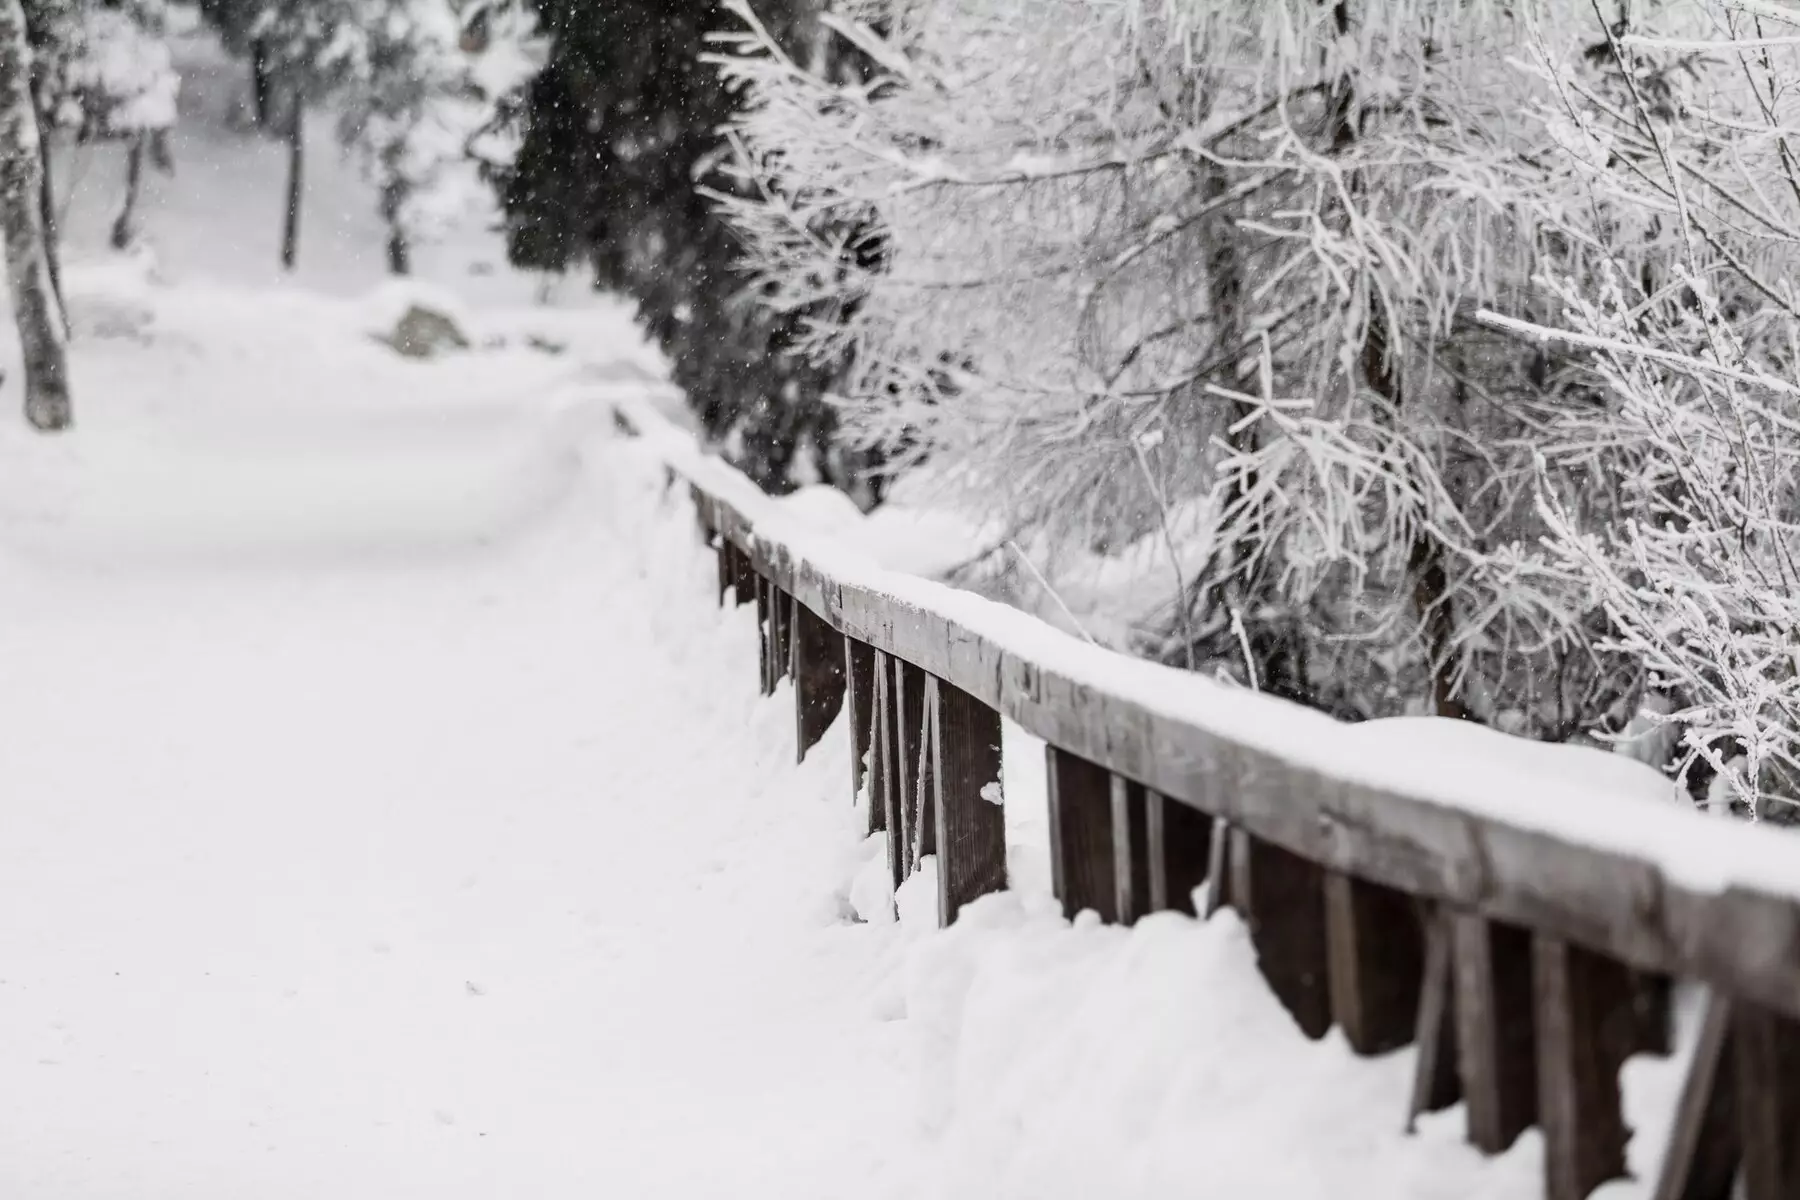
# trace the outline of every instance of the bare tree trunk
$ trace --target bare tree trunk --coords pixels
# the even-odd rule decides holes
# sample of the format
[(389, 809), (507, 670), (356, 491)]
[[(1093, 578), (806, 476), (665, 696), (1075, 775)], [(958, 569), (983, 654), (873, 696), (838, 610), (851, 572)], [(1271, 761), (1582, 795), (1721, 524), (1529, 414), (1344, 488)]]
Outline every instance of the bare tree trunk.
[(46, 260), (52, 288), (55, 294), (58, 308), (64, 315), (65, 335), (67, 332), (66, 310), (61, 286), (59, 233), (52, 170), (52, 152), (48, 126), (41, 109), (36, 104), (36, 93), (34, 88), (34, 117), (40, 132), (40, 173), (39, 206), (45, 233)]
[(25, 414), (31, 426), (48, 432), (67, 428), (72, 422), (63, 316), (51, 277), (42, 207), (43, 167), (40, 134), (30, 82), (27, 28), (21, 0), (0, 0), (0, 224), (3, 228), (10, 289), (19, 333), (25, 374)]
[(296, 94), (289, 124), (289, 163), (288, 184), (282, 252), (282, 264), (287, 271), (293, 271), (297, 264), (301, 226), (301, 214), (304, 192), (304, 99)]
[(250, 54), (252, 78), (252, 101), (255, 126), (260, 131), (267, 131), (271, 118), (273, 78), (269, 62), (268, 44), (265, 39), (257, 38), (251, 43)]
[(136, 239), (136, 212), (142, 189), (142, 181), (147, 135), (141, 133), (133, 137), (128, 153), (127, 168), (127, 191), (123, 207), (111, 231), (111, 245), (118, 250), (126, 250)]
[(381, 201), (381, 214), (388, 228), (387, 253), (389, 270), (394, 276), (406, 276), (411, 274), (411, 245), (403, 220), (405, 205), (410, 193), (410, 185), (391, 168), (383, 187)]

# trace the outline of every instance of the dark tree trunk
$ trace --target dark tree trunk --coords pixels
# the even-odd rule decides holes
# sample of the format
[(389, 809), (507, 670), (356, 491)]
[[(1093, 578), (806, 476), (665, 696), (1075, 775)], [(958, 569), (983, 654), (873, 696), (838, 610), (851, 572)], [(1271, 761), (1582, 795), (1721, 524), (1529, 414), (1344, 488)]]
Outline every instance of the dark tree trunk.
[(252, 94), (253, 116), (256, 129), (266, 131), (271, 123), (273, 81), (266, 39), (258, 38), (252, 42), (250, 50), (250, 61), (252, 76)]
[(22, 0), (0, 0), (0, 222), (3, 226), (8, 276), (21, 345), (25, 377), (25, 413), (30, 425), (42, 431), (66, 429), (72, 422), (63, 316), (50, 275), (42, 202), (43, 164), (39, 130), (29, 74), (30, 54)]
[(127, 189), (123, 207), (112, 228), (111, 243), (116, 250), (124, 250), (130, 247), (136, 238), (136, 213), (141, 193), (147, 135), (139, 134), (132, 139), (127, 158)]
[(36, 101), (36, 92), (33, 88), (33, 113), (39, 130), (40, 168), (39, 207), (44, 231), (46, 266), (66, 337), (69, 333), (65, 303), (61, 287), (59, 230), (56, 212), (54, 185), (52, 171), (52, 148), (48, 123)]
[(411, 274), (411, 245), (403, 220), (405, 205), (410, 193), (410, 185), (391, 170), (387, 180), (383, 185), (381, 201), (381, 213), (388, 230), (387, 254), (390, 273), (397, 276), (406, 276)]
[(282, 247), (282, 264), (287, 271), (293, 271), (297, 264), (301, 226), (301, 215), (304, 192), (304, 106), (301, 97), (296, 96), (288, 127), (289, 145), (289, 168), (284, 231)]

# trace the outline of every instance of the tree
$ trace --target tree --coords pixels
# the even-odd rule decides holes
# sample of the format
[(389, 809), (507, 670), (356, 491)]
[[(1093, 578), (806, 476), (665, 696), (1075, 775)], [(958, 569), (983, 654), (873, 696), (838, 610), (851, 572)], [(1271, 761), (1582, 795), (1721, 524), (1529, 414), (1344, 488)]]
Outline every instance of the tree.
[[(1122, 596), (1142, 648), (1352, 717), (1435, 710), (1554, 740), (1620, 731), (1643, 699), (1682, 735), (1681, 774), (1755, 813), (1800, 812), (1800, 608), (1800, 294), (1800, 101), (1786, 82), (1800, 69), (1800, 15), (1760, 0), (1596, 7), (1587, 0), (1206, 0), (1186, 5), (993, 4), (987, 0), (842, 0), (823, 20), (877, 66), (871, 78), (833, 79), (799, 60), (741, 4), (746, 27), (727, 74), (750, 95), (736, 129), (752, 188), (725, 199), (755, 267), (762, 304), (812, 316), (802, 347), (821, 361), (847, 360), (847, 430), (1004, 518), (1010, 537), (1050, 563), (1165, 569), (1157, 603)], [(860, 255), (856, 230), (873, 230), (884, 253)]]
[(355, 0), (263, 0), (247, 27), (247, 36), (260, 50), (270, 78), (286, 92), (291, 104), (284, 132), (289, 150), (281, 256), (282, 266), (291, 271), (297, 266), (304, 195), (305, 119), (306, 107), (333, 92), (364, 67), (367, 51), (363, 6)]
[[(736, 111), (738, 99), (706, 58), (711, 36), (736, 27), (720, 0), (534, 0), (551, 46), (547, 67), (531, 87), (521, 116), (522, 144), (515, 164), (494, 173), (508, 217), (510, 254), (518, 265), (551, 270), (592, 267), (598, 285), (630, 296), (709, 434), (759, 482), (774, 488), (823, 476), (848, 485), (860, 472), (830, 449), (834, 416), (824, 399), (839, 368), (798, 358), (788, 352), (802, 339), (804, 319), (758, 306), (744, 292), (751, 278), (739, 270), (739, 242), (706, 193), (738, 186), (721, 168), (731, 153), (718, 128)], [(775, 38), (796, 48), (807, 41), (810, 3), (782, 0), (762, 6)]]
[(30, 50), (26, 18), (20, 0), (0, 0), (0, 224), (3, 228), (11, 296), (22, 349), (25, 377), (25, 410), (28, 423), (43, 432), (66, 429), (72, 421), (64, 325), (49, 269), (45, 231), (40, 204), (42, 161), (30, 70)]
[(276, 84), (267, 41), (255, 31), (264, 7), (264, 0), (199, 0), (198, 9), (201, 15), (217, 32), (227, 49), (247, 59), (250, 71), (252, 119), (257, 130), (267, 132), (274, 126)]
[(1557, 38), (1540, 28), (1533, 44), (1535, 68), (1555, 86), (1537, 112), (1552, 152), (1513, 167), (1538, 195), (1574, 194), (1588, 201), (1551, 210), (1568, 237), (1606, 249), (1596, 269), (1583, 273), (1566, 262), (1556, 276), (1557, 309), (1537, 323), (1495, 313), (1491, 320), (1534, 335), (1579, 361), (1603, 386), (1600, 403), (1561, 413), (1544, 453), (1551, 462), (1575, 460), (1630, 499), (1619, 520), (1585, 521), (1554, 490), (1545, 493), (1555, 567), (1588, 592), (1608, 617), (1610, 645), (1641, 662), (1670, 703), (1664, 720), (1680, 732), (1679, 773), (1717, 781), (1709, 793), (1754, 815), (1792, 822), (1800, 817), (1800, 665), (1793, 650), (1800, 604), (1800, 309), (1792, 282), (1800, 268), (1800, 106), (1787, 83), (1800, 68), (1800, 13), (1729, 1), (1674, 8), (1651, 7), (1613, 28), (1593, 28), (1585, 42)]
[(174, 169), (167, 148), (167, 135), (177, 121), (177, 101), (180, 83), (166, 39), (166, 0), (117, 0), (84, 13), (77, 44), (62, 73), (70, 101), (63, 107), (74, 110), (80, 140), (118, 140), (127, 143), (127, 189), (123, 207), (113, 227), (111, 240), (115, 248), (124, 249), (136, 239), (136, 213), (147, 156), (163, 172)]
[[(410, 273), (412, 243), (468, 198), (457, 188), (463, 177), (454, 170), (477, 154), (477, 141), (497, 123), (500, 106), (540, 68), (541, 56), (530, 14), (510, 4), (492, 3), (459, 13), (444, 0), (374, 0), (366, 25), (367, 49), (359, 67), (341, 90), (339, 138), (361, 161), (379, 190), (381, 215), (388, 229), (388, 265), (395, 275)], [(505, 156), (484, 140), (485, 164), (490, 170), (505, 165)]]
[(69, 71), (81, 45), (82, 18), (87, 8), (87, 0), (29, 0), (24, 4), (31, 55), (31, 74), (35, 113), (39, 127), (41, 167), (40, 210), (45, 232), (47, 266), (60, 308), (62, 304), (60, 273), (60, 240), (54, 194), (53, 132), (60, 128), (78, 128), (81, 113), (69, 81)]
[[(752, 98), (737, 128), (753, 187), (726, 202), (751, 252), (764, 304), (808, 318), (804, 347), (817, 361), (854, 363), (844, 388), (849, 436), (935, 473), (1047, 561), (1142, 560), (1169, 582), (1127, 614), (1147, 631), (1138, 648), (1353, 717), (1426, 710), (1564, 737), (1607, 720), (1633, 685), (1628, 672), (1588, 651), (1576, 602), (1521, 571), (1536, 538), (1534, 433), (1550, 415), (1527, 348), (1470, 318), (1481, 306), (1534, 295), (1541, 255), (1536, 214), (1467, 177), (1530, 148), (1517, 111), (1536, 85), (1509, 63), (1520, 36), (1509, 2), (1214, 0), (1187, 6), (995, 5), (982, 0), (849, 0), (825, 20), (877, 67), (869, 78), (834, 79), (788, 52), (750, 7), (728, 73)], [(886, 248), (872, 261), (860, 251), (872, 236)]]

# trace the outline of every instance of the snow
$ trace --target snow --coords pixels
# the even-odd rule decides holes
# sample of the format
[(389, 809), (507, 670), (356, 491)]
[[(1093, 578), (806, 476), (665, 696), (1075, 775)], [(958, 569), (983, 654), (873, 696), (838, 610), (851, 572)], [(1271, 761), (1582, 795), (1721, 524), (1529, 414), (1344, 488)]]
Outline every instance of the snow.
[[(917, 936), (907, 966), (906, 1010), (924, 1054), (920, 1111), (940, 1153), (944, 1195), (1012, 1198), (1237, 1194), (1297, 1199), (1445, 1200), (1541, 1197), (1542, 1134), (1529, 1130), (1507, 1153), (1489, 1160), (1464, 1143), (1462, 1108), (1426, 1115), (1409, 1134), (1404, 1117), (1415, 1059), (1411, 1047), (1376, 1059), (1357, 1059), (1336, 1030), (1319, 1042), (1307, 1041), (1258, 976), (1246, 929), (1229, 909), (1206, 922), (1163, 912), (1126, 929), (1081, 919), (1072, 929), (1049, 899), (1006, 895), (983, 898), (947, 932)], [(1698, 1022), (1693, 996), (1683, 995), (1677, 1055), (1665, 1060), (1635, 1057), (1623, 1071), (1633, 1177), (1607, 1186), (1607, 1200), (1648, 1196)]]
[(1529, 778), (1552, 778), (1594, 794), (1665, 804), (1687, 803), (1682, 791), (1666, 775), (1628, 754), (1583, 745), (1543, 743), (1513, 736), (1472, 722), (1434, 717), (1401, 717), (1365, 722), (1354, 727), (1354, 734), (1367, 749), (1410, 760), (1420, 770), (1438, 778), (1485, 763), (1510, 776), (1521, 771)]
[[(1307, 1043), (1261, 982), (1237, 918), (1151, 917), (1129, 930), (1062, 920), (1049, 894), (1043, 743), (1003, 723), (1009, 891), (968, 906), (955, 929), (935, 931), (934, 861), (893, 894), (883, 841), (851, 798), (843, 721), (796, 767), (792, 691), (759, 697), (752, 610), (719, 608), (683, 490), (666, 486), (662, 462), (678, 461), (835, 570), (958, 614), (988, 635), (1246, 736), (1302, 739), (1284, 751), (1372, 765), (1392, 755), (1243, 693), (1191, 688), (1079, 645), (993, 604), (887, 570), (870, 523), (819, 494), (770, 503), (693, 450), (654, 361), (616, 303), (534, 305), (535, 280), (462, 270), (497, 254), (479, 227), (442, 246), (421, 284), (379, 287), (380, 229), (352, 174), (323, 170), (315, 209), (332, 236), (309, 242), (298, 281), (272, 279), (273, 239), (228, 200), (267, 181), (268, 150), (222, 120), (223, 65), (184, 42), (183, 177), (152, 189), (144, 222), (157, 254), (95, 258), (115, 194), (81, 184), (68, 274), (80, 426), (60, 440), (0, 427), (0, 795), (0, 1195), (46, 1200), (686, 1197), (1149, 1197), (1218, 1189), (1280, 1198), (1521, 1200), (1540, 1194), (1537, 1134), (1494, 1161), (1465, 1147), (1457, 1109), (1401, 1129), (1413, 1051), (1357, 1061), (1337, 1035)], [(1679, 1076), (1681, 1057), (1626, 1066), (1634, 1180), (1609, 1187), (1609, 1200), (1645, 1196)], [(372, 337), (415, 300), (446, 309), (469, 330), (474, 349), (425, 362), (403, 360)], [(1498, 744), (1442, 748), (1442, 772), (1501, 757)], [(613, 410), (629, 411), (647, 436), (618, 437)]]
[[(0, 1106), (0, 1193), (19, 1196), (356, 1197), (628, 1194), (881, 1195), (907, 1180), (882, 1131), (904, 1125), (913, 1069), (904, 1028), (869, 1019), (869, 984), (892, 951), (876, 930), (843, 922), (836, 869), (854, 833), (839, 742), (794, 770), (791, 694), (759, 702), (749, 612), (720, 616), (691, 537), (691, 520), (664, 501), (660, 467), (607, 432), (606, 412), (507, 362), (512, 388), (477, 355), (394, 386), (412, 366), (354, 336), (354, 308), (276, 360), (235, 296), (198, 289), (160, 297), (148, 340), (130, 350), (83, 342), (84, 429), (68, 443), (7, 442), (0, 494), (0, 653), (8, 664), (7, 837), (0, 844)], [(69, 486), (58, 504), (39, 503), (48, 478)]]

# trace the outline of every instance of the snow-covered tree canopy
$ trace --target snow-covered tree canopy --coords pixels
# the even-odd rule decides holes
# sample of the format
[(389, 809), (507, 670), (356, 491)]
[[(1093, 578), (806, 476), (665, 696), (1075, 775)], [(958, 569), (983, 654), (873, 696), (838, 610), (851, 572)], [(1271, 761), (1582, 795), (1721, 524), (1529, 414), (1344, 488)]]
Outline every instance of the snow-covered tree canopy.
[(167, 42), (167, 0), (38, 0), (29, 11), (34, 41), (34, 84), (40, 110), (52, 125), (74, 130), (85, 138), (127, 138), (171, 129), (177, 120), (179, 81)]
[[(1749, 685), (1697, 680), (1696, 623), (1656, 604), (1636, 622), (1616, 594), (1660, 573), (1708, 582), (1712, 637), (1795, 627), (1785, 614), (1717, 594), (1740, 565), (1694, 527), (1743, 530), (1748, 511), (1785, 523), (1793, 473), (1750, 467), (1791, 434), (1790, 402), (1770, 381), (1793, 378), (1794, 123), (1787, 116), (1800, 19), (1751, 0), (1593, 5), (1586, 0), (1126, 0), (839, 0), (825, 22), (870, 65), (858, 78), (831, 77), (783, 51), (741, 4), (747, 32), (721, 58), (752, 104), (736, 131), (752, 195), (726, 199), (769, 307), (809, 315), (806, 351), (856, 364), (842, 402), (854, 435), (955, 485), (1039, 557), (1135, 559), (1155, 566), (1125, 603), (1149, 648), (1353, 716), (1430, 708), (1557, 738), (1621, 725), (1647, 679), (1696, 697)], [(1673, 474), (1661, 452), (1708, 435), (1716, 442), (1705, 482)], [(1758, 736), (1687, 712), (1719, 765)], [(1602, 353), (1537, 330), (1573, 326), (1610, 347), (1646, 344), (1658, 354)], [(1689, 532), (1657, 558), (1642, 547), (1679, 509)], [(1763, 577), (1779, 590), (1788, 540), (1771, 529)], [(1765, 681), (1796, 673), (1764, 649), (1748, 653)], [(1731, 390), (1692, 361), (1741, 364)]]
[(355, 63), (339, 93), (339, 136), (386, 192), (389, 219), (413, 235), (427, 234), (470, 205), (487, 199), (487, 191), (473, 171), (456, 172), (456, 166), (472, 160), (491, 167), (509, 161), (517, 145), (496, 130), (498, 107), (541, 69), (543, 54), (534, 19), (520, 4), (489, 0), (463, 6), (444, 0), (363, 0), (367, 10)]

